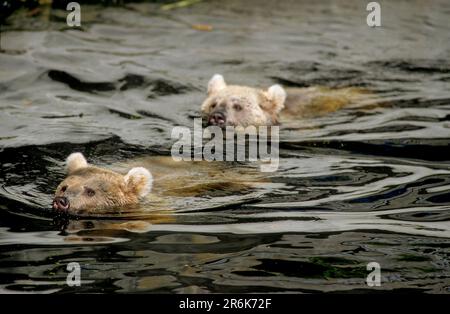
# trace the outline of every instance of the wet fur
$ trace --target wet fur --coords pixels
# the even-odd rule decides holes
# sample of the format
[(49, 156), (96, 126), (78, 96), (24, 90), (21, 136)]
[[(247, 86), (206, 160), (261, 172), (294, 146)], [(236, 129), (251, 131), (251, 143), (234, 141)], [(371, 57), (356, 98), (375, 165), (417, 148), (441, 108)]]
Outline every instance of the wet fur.
[[(219, 111), (226, 116), (226, 125), (247, 127), (248, 126), (265, 126), (276, 125), (280, 123), (280, 113), (283, 120), (309, 118), (324, 115), (330, 113), (357, 102), (370, 94), (367, 91), (359, 88), (339, 88), (335, 89), (323, 87), (293, 88), (284, 90), (280, 85), (273, 85), (266, 91), (261, 89), (244, 86), (232, 85), (227, 85), (221, 75), (215, 74), (208, 84), (208, 94), (201, 107), (203, 120), (210, 121), (210, 116)], [(238, 103), (243, 109), (238, 111), (234, 109), (233, 104)]]

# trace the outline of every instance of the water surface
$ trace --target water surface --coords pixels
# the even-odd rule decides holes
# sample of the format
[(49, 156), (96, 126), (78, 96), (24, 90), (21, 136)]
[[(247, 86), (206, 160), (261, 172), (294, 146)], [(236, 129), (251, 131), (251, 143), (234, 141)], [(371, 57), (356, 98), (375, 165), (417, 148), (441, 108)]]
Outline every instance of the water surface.
[[(31, 18), (26, 11), (17, 11), (1, 29), (0, 79), (0, 292), (178, 292), (354, 292), (395, 291), (449, 293), (450, 284), (449, 245), (450, 231), (450, 161), (448, 151), (450, 135), (450, 57), (449, 30), (450, 4), (446, 1), (408, 1), (382, 2), (382, 28), (367, 27), (365, 4), (360, 2), (252, 1), (205, 1), (184, 9), (162, 11), (159, 4), (128, 4), (120, 7), (82, 6), (82, 28), (70, 29), (65, 23), (65, 11), (47, 8)], [(228, 82), (264, 87), (276, 83), (289, 87), (321, 86), (334, 87), (356, 86), (372, 91), (373, 97), (331, 114), (309, 119), (293, 119), (284, 124), (280, 133), (280, 169), (270, 174), (263, 188), (231, 193), (226, 187), (211, 190), (211, 195), (178, 200), (170, 213), (156, 212), (148, 213), (144, 229), (126, 228), (127, 219), (104, 219), (54, 220), (49, 209), (54, 188), (64, 177), (63, 161), (71, 152), (80, 151), (94, 164), (108, 166), (147, 156), (169, 156), (173, 140), (170, 135), (174, 126), (192, 127), (205, 94), (206, 82), (215, 73), (222, 73)], [(370, 288), (365, 284), (367, 263), (377, 261), (382, 267), (382, 287)], [(76, 261), (82, 266), (82, 287), (66, 286), (67, 264)], [(221, 171), (233, 171), (236, 165), (228, 164)]]

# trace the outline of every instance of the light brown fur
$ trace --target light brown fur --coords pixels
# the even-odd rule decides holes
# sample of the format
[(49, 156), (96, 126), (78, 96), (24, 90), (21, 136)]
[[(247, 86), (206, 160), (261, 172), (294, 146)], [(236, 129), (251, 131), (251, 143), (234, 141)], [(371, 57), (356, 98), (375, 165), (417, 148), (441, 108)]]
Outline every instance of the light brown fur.
[(308, 118), (320, 116), (328, 114), (367, 98), (370, 94), (367, 90), (360, 88), (353, 87), (341, 88), (331, 88), (315, 86), (314, 87), (300, 88), (292, 88), (286, 89), (287, 95), (285, 105), (285, 109), (281, 113), (282, 117), (287, 119), (292, 118)]
[(208, 97), (203, 103), (201, 107), (203, 117), (209, 121), (212, 114), (220, 113), (227, 117), (225, 125), (248, 127), (246, 126), (275, 125), (278, 123), (278, 113), (284, 108), (285, 94), (284, 90), (278, 85), (271, 86), (267, 91), (243, 86), (227, 85), (221, 75), (215, 75), (210, 81), (208, 85)]
[[(110, 207), (138, 203), (138, 198), (137, 194), (133, 189), (129, 190), (127, 189), (122, 175), (108, 170), (90, 166), (73, 172), (56, 188), (55, 197), (64, 196), (70, 198), (70, 207), (72, 211), (77, 211), (82, 209), (89, 210), (96, 208)], [(89, 197), (84, 190), (87, 187), (95, 191), (95, 195)], [(67, 187), (65, 191), (62, 191), (63, 187)]]
[[(232, 85), (227, 85), (221, 75), (215, 74), (208, 84), (208, 95), (201, 107), (202, 115), (208, 124), (223, 126), (267, 126), (280, 124), (280, 113), (283, 120), (315, 117), (330, 113), (357, 102), (368, 95), (367, 91), (359, 88), (346, 88), (334, 89), (323, 87), (293, 88), (284, 90), (280, 85), (274, 85), (266, 91), (251, 87)], [(218, 113), (224, 116), (225, 123), (218, 125), (213, 116)]]
[[(186, 198), (219, 197), (235, 194), (245, 194), (267, 181), (264, 174), (253, 168), (234, 166), (221, 162), (193, 161), (183, 161), (177, 162), (168, 156), (138, 158), (121, 163), (115, 163), (107, 169), (87, 164), (83, 167), (71, 170), (68, 175), (58, 186), (55, 193), (55, 197), (67, 197), (71, 205), (67, 211), (71, 214), (81, 216), (114, 216), (138, 218), (151, 212), (166, 211), (184, 206)], [(128, 174), (133, 173), (133, 169), (149, 169), (152, 173), (152, 183), (154, 177), (154, 186), (151, 193), (142, 193), (148, 184), (143, 177), (134, 177), (142, 180), (126, 180), (127, 175), (122, 175), (131, 168)], [(87, 189), (92, 189), (95, 193), (92, 197), (87, 193)]]
[[(73, 153), (67, 159), (67, 178), (60, 183), (56, 189), (55, 194), (55, 200), (59, 198), (65, 198), (69, 203), (67, 210), (72, 214), (79, 214), (83, 212), (90, 212), (107, 208), (132, 204), (136, 204), (151, 191), (152, 180), (152, 176), (145, 168), (133, 168), (125, 175), (105, 169), (90, 165), (86, 161), (83, 155), (79, 153)], [(54, 202), (55, 209), (61, 209), (56, 206), (56, 202)]]

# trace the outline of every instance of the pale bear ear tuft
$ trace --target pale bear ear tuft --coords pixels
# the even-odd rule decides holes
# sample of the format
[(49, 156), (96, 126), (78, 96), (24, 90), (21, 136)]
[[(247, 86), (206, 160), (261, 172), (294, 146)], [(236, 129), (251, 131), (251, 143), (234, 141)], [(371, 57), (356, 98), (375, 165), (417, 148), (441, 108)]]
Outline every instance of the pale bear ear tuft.
[(125, 182), (129, 190), (137, 194), (141, 198), (145, 197), (151, 191), (153, 182), (153, 178), (150, 172), (146, 169), (142, 167), (135, 167), (130, 170), (124, 177)]
[(286, 94), (285, 90), (279, 85), (277, 84), (272, 86), (268, 89), (266, 96), (267, 95), (268, 100), (272, 101), (275, 106), (274, 109), (276, 113), (277, 113), (283, 109), (286, 98)]
[(66, 160), (66, 165), (67, 173), (70, 174), (77, 170), (88, 166), (88, 164), (85, 158), (82, 153), (77, 152), (69, 155)]
[(222, 75), (218, 74), (215, 74), (210, 80), (208, 84), (208, 89), (207, 93), (210, 95), (215, 93), (223, 89), (227, 86)]

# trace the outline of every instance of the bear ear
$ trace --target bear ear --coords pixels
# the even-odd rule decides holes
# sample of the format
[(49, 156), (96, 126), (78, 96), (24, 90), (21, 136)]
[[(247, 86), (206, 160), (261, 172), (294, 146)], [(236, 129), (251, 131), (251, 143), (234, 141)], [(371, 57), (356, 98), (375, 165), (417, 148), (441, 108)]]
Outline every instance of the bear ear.
[(130, 170), (124, 177), (125, 183), (129, 191), (135, 194), (140, 198), (145, 197), (151, 191), (153, 182), (153, 178), (150, 172), (146, 169), (142, 167), (135, 167)]
[(88, 166), (88, 164), (85, 158), (81, 153), (77, 152), (78, 153), (73, 153), (69, 155), (66, 161), (66, 165), (67, 173), (70, 174), (77, 170)]
[(208, 84), (208, 92), (207, 90), (208, 95), (214, 94), (215, 93), (223, 89), (227, 86), (222, 75), (218, 74), (215, 74), (210, 80)]
[(277, 84), (270, 87), (265, 94), (268, 99), (271, 103), (273, 105), (266, 109), (268, 109), (274, 111), (275, 113), (279, 113), (284, 107), (284, 105), (286, 98), (286, 94), (285, 90), (279, 85)]

